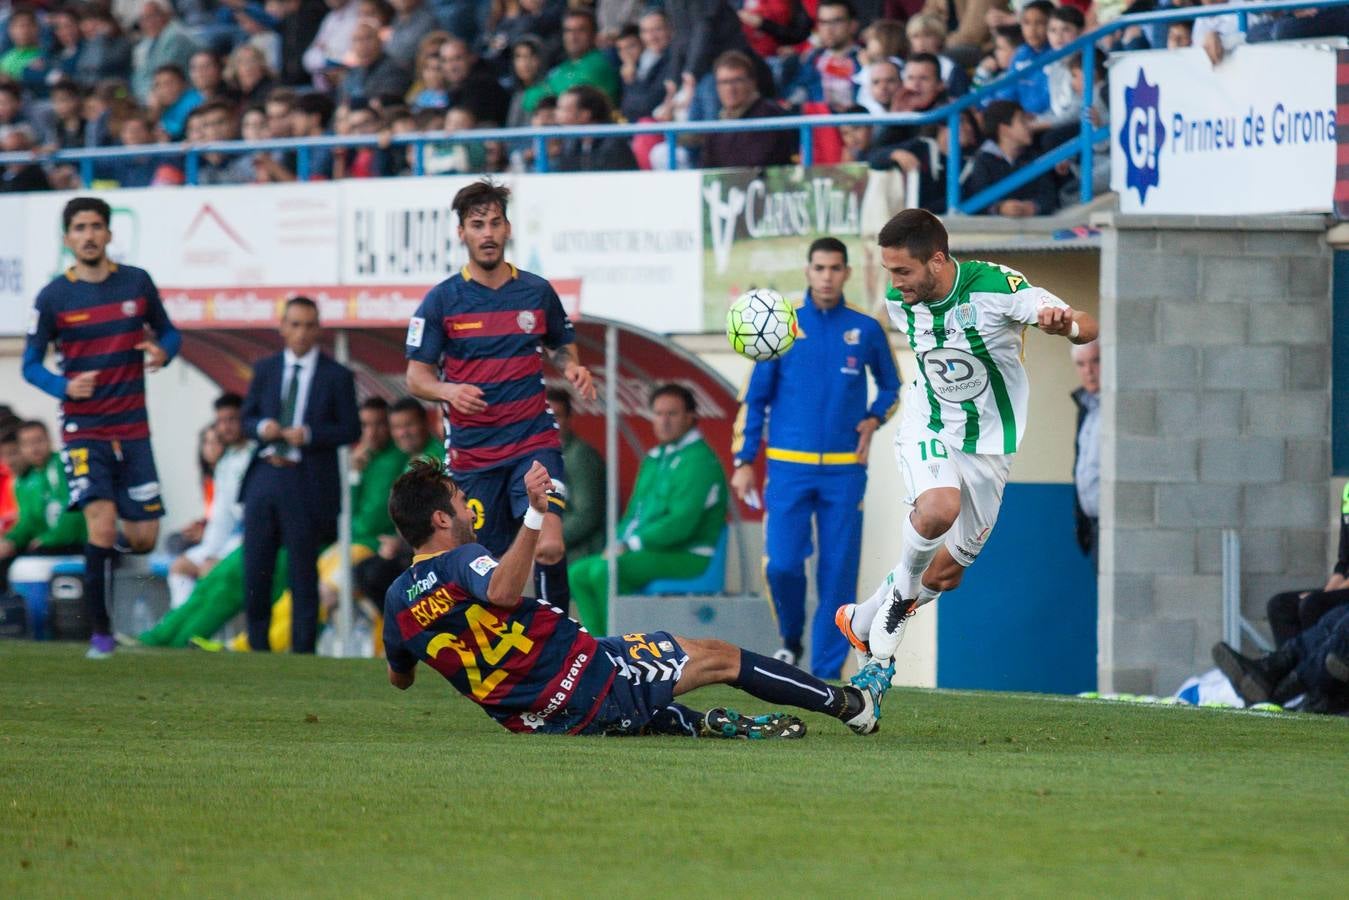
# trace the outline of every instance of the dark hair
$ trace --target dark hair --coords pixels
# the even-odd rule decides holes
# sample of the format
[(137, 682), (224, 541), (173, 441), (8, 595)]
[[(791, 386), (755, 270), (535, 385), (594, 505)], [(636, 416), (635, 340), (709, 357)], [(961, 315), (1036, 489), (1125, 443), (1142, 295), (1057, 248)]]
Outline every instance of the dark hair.
[(93, 212), (102, 218), (105, 226), (110, 226), (111, 214), (111, 209), (108, 203), (98, 197), (76, 197), (69, 201), (65, 206), (62, 214), (63, 230), (68, 232), (74, 219), (78, 214), (85, 212)]
[(810, 244), (807, 256), (808, 263), (816, 252), (837, 253), (842, 254), (845, 267), (848, 262), (848, 253), (846, 245), (840, 240), (834, 237), (826, 236), (817, 239)]
[(848, 20), (855, 20), (857, 17), (856, 9), (851, 0), (821, 0), (816, 7), (832, 6), (844, 8), (847, 14)]
[(14, 6), (6, 24), (17, 18), (27, 18), (32, 20), (36, 23), (38, 18), (34, 9), (27, 6)]
[(1177, 20), (1169, 23), (1168, 28), (1175, 27), (1180, 27), (1186, 30), (1186, 32), (1192, 34), (1194, 25), (1194, 20)]
[(387, 414), (389, 410), (389, 402), (384, 398), (377, 395), (372, 395), (363, 400), (359, 405), (359, 410), (376, 410)]
[(629, 22), (620, 29), (616, 37), (616, 41), (628, 38), (633, 38), (640, 41), (640, 29), (635, 22)]
[(213, 402), (213, 409), (218, 410), (229, 408), (234, 409), (241, 409), (243, 405), (243, 399), (239, 394), (231, 392), (224, 392)]
[(387, 26), (392, 22), (395, 16), (395, 11), (391, 4), (386, 0), (363, 0), (369, 3), (375, 8), (376, 16), (382, 26)]
[(80, 85), (73, 81), (67, 79), (63, 79), (53, 84), (50, 88), (49, 94), (64, 93), (68, 93), (73, 95), (78, 98), (83, 98), (85, 95), (85, 91)]
[(327, 128), (334, 111), (334, 103), (329, 97), (320, 93), (306, 93), (296, 97), (293, 109), (308, 115), (319, 115), (321, 127)]
[(206, 56), (215, 64), (217, 68), (223, 68), (223, 63), (221, 57), (213, 50), (206, 48), (202, 48), (194, 51), (189, 58), (189, 62), (199, 56)]
[(999, 129), (1012, 123), (1015, 116), (1023, 110), (1017, 102), (1008, 100), (1001, 100), (990, 102), (983, 112), (983, 129), (988, 138), (996, 142), (999, 136)]
[(556, 110), (557, 106), (557, 100), (556, 96), (549, 96), (540, 99), (535, 107), (535, 112), (547, 110)]
[(175, 76), (181, 81), (185, 83), (188, 81), (186, 74), (180, 66), (172, 63), (168, 63), (159, 66), (154, 70), (153, 75), (157, 75), (165, 73), (171, 74)]
[(937, 216), (923, 209), (913, 208), (904, 210), (893, 216), (879, 232), (878, 243), (881, 248), (902, 248), (920, 262), (928, 262), (938, 251), (949, 256), (949, 239), (945, 228)]
[(648, 405), (654, 406), (654, 402), (661, 396), (673, 396), (681, 399), (687, 412), (697, 414), (696, 400), (693, 393), (686, 387), (675, 383), (664, 383), (651, 392)]
[(752, 78), (756, 78), (757, 72), (754, 63), (746, 53), (738, 50), (727, 50), (716, 57), (712, 67), (713, 71), (724, 68), (733, 68), (741, 70)]
[(1036, 10), (1040, 12), (1048, 18), (1052, 15), (1056, 7), (1050, 0), (1030, 0), (1032, 1), (1022, 8), (1021, 13), (1023, 16), (1027, 11)]
[(408, 396), (404, 396), (389, 407), (390, 414), (399, 413), (412, 412), (416, 414), (421, 421), (425, 423), (427, 419), (427, 411), (425, 406), (418, 400), (414, 397)]
[(510, 190), (507, 186), (495, 182), (488, 178), (473, 183), (459, 190), (452, 201), (452, 207), (461, 224), (476, 210), (497, 206), (500, 210), (503, 218), (508, 219), (507, 212)]
[(549, 387), (546, 391), (546, 400), (559, 406), (565, 409), (567, 415), (571, 415), (573, 411), (573, 403), (571, 394), (568, 390), (558, 387)]
[(411, 461), (407, 469), (393, 484), (388, 501), (388, 512), (397, 530), (404, 540), (414, 548), (420, 547), (427, 542), (435, 530), (431, 520), (434, 513), (438, 511), (453, 515), (453, 497), (458, 488), (439, 461), (424, 456)]
[(1082, 11), (1076, 8), (1068, 6), (1061, 6), (1053, 9), (1050, 15), (1050, 20), (1056, 20), (1074, 26), (1079, 32), (1083, 30), (1085, 26), (1085, 17)]
[(18, 84), (11, 82), (6, 82), (0, 81), (0, 93), (6, 93), (11, 95), (16, 102), (22, 103), (23, 97), (23, 93), (22, 89)]
[(1006, 40), (1015, 47), (1023, 45), (1025, 41), (1022, 31), (1019, 25), (1013, 24), (1009, 25), (997, 26), (993, 31), (994, 37), (1001, 37)]
[(544, 53), (542, 40), (537, 36), (533, 34), (526, 34), (516, 39), (511, 48), (512, 52), (521, 47), (527, 47), (537, 56), (543, 57)]
[(563, 21), (569, 19), (582, 18), (587, 21), (593, 35), (598, 31), (597, 19), (594, 13), (587, 9), (572, 8), (566, 10), (562, 17)]
[(589, 113), (591, 122), (597, 124), (610, 124), (613, 117), (612, 108), (606, 95), (596, 88), (590, 85), (576, 85), (567, 89), (564, 93), (573, 95), (579, 107)]
[(20, 422), (14, 429), (15, 436), (22, 432), (33, 429), (39, 429), (45, 434), (49, 434), (49, 430), (47, 424), (41, 420), (31, 419)]
[(941, 64), (940, 60), (936, 55), (929, 53), (915, 53), (910, 56), (906, 63), (905, 69), (917, 63), (925, 63), (932, 66), (938, 80), (941, 81)]
[(297, 95), (294, 89), (287, 87), (276, 87), (269, 91), (264, 101), (265, 104), (278, 103), (283, 103), (288, 107), (293, 109), (297, 102)]
[(298, 295), (288, 299), (284, 305), (283, 316), (289, 312), (292, 308), (297, 306), (309, 309), (314, 312), (316, 317), (320, 314), (316, 302), (309, 297), (302, 295)]
[(214, 472), (214, 463), (209, 462), (206, 458), (203, 451), (205, 441), (208, 435), (214, 434), (213, 425), (207, 425), (200, 429), (198, 433), (198, 461), (199, 475), (203, 482), (207, 479), (212, 477)]

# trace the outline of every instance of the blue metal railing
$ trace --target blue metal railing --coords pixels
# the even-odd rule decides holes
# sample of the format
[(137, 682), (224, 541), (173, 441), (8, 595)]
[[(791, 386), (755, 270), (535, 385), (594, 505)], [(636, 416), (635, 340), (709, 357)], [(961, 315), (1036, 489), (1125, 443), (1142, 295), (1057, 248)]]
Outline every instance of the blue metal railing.
[[(1081, 52), (1084, 95), (1078, 136), (970, 198), (960, 199), (961, 150), (958, 139), (949, 141), (946, 174), (947, 210), (974, 214), (1063, 161), (1078, 156), (1081, 203), (1093, 200), (1093, 145), (1108, 138), (1108, 126), (1098, 126), (1090, 120), (1099, 40), (1129, 27), (1162, 24), (1210, 16), (1237, 14), (1243, 32), (1249, 15), (1349, 4), (1349, 0), (1275, 0), (1268, 2), (1233, 5), (1188, 7), (1124, 16), (1057, 49), (1040, 55), (1029, 67), (1011, 72), (940, 108), (919, 113), (851, 114), (820, 116), (787, 116), (729, 122), (720, 120), (674, 123), (603, 124), (586, 127), (559, 127), (412, 133), (391, 138), (391, 147), (413, 147), (413, 175), (425, 174), (426, 145), (530, 141), (534, 147), (537, 171), (547, 172), (547, 141), (585, 137), (629, 137), (656, 133), (664, 137), (669, 169), (676, 168), (679, 135), (795, 130), (800, 135), (800, 161), (805, 167), (813, 164), (812, 134), (817, 128), (851, 125), (884, 126), (947, 123), (951, 135), (958, 135), (960, 113), (1046, 66)], [(48, 162), (76, 164), (86, 187), (93, 181), (95, 162), (148, 158), (183, 159), (185, 182), (196, 185), (202, 155), (285, 151), (296, 153), (296, 178), (307, 181), (314, 150), (379, 147), (380, 137), (373, 135), (221, 142), (195, 145), (169, 144), (62, 150), (40, 158), (31, 153), (0, 153), (0, 165), (40, 160)]]

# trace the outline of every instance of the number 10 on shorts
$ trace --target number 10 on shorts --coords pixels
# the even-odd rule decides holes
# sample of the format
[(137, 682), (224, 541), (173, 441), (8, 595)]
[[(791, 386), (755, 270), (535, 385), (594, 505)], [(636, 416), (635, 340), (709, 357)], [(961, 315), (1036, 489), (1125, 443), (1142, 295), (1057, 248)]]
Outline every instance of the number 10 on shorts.
[(927, 461), (930, 459), (948, 459), (948, 450), (940, 439), (934, 438), (927, 441), (923, 441), (918, 443), (921, 461)]

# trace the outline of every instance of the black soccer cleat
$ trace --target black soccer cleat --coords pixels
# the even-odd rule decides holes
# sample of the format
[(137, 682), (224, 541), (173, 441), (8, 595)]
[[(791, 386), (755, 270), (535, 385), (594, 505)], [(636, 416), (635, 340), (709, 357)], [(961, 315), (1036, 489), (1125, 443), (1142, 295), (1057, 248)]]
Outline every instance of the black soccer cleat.
[(752, 717), (739, 714), (733, 710), (722, 708), (714, 708), (706, 713), (702, 727), (702, 736), (715, 738), (756, 740), (771, 739), (802, 739), (806, 733), (805, 723), (797, 717), (783, 713), (771, 713)]
[(1249, 705), (1266, 702), (1269, 700), (1274, 688), (1270, 674), (1260, 660), (1252, 659), (1241, 654), (1225, 642), (1219, 642), (1212, 647), (1212, 657), (1216, 665), (1229, 680), (1237, 694)]

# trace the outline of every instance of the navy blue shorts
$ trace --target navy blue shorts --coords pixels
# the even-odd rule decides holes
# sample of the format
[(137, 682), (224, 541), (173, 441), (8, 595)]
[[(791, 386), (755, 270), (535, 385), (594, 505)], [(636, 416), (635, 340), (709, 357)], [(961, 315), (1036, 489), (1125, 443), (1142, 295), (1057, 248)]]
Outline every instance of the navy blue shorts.
[[(477, 515), (474, 526), (478, 541), (496, 556), (504, 554), (518, 533), (522, 519), (528, 507), (528, 499), (522, 479), (534, 461), (540, 461), (557, 484), (565, 486), (565, 472), (561, 452), (554, 449), (544, 449), (529, 454), (506, 464), (489, 469), (454, 475), (454, 480), (467, 497), (467, 505)], [(561, 515), (565, 508), (565, 499), (550, 497), (550, 511)]]
[(664, 712), (673, 703), (675, 686), (689, 657), (671, 634), (660, 631), (598, 638), (599, 650), (615, 668), (615, 676), (610, 689), (596, 715), (581, 733), (619, 735), (640, 733), (654, 717)]
[(115, 502), (119, 519), (129, 521), (155, 520), (165, 515), (150, 439), (124, 440), (74, 440), (66, 441), (62, 454), (70, 489), (70, 509), (77, 510), (96, 500), (110, 500)]

